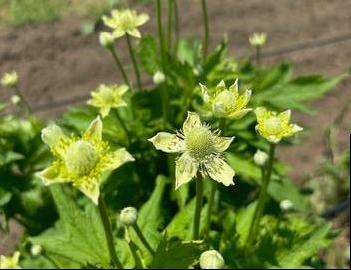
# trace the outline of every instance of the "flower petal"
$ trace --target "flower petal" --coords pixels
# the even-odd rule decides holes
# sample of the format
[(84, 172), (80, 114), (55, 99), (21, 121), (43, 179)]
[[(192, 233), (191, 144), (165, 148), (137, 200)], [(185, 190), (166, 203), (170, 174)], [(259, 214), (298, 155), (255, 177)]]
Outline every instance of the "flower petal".
[(183, 140), (179, 138), (176, 134), (173, 134), (165, 132), (159, 132), (158, 134), (153, 137), (149, 139), (148, 140), (153, 143), (156, 149), (159, 150), (169, 153), (172, 153), (181, 152), (185, 150), (185, 144)]
[(44, 185), (48, 185), (56, 183), (69, 182), (70, 182), (70, 180), (64, 179), (60, 176), (60, 165), (58, 162), (54, 162), (51, 166), (38, 173), (37, 174), (38, 177), (41, 178), (44, 184)]
[(97, 205), (100, 191), (99, 188), (99, 179), (95, 178), (88, 178), (86, 177), (77, 183), (72, 184), (75, 186), (83, 193), (89, 198)]
[(104, 106), (100, 108), (100, 113), (103, 119), (104, 118), (109, 114), (109, 113), (111, 109), (111, 107), (109, 106)]
[(221, 80), (217, 85), (215, 89), (216, 89), (216, 92), (220, 92), (226, 89), (226, 86), (224, 80)]
[(290, 121), (291, 115), (291, 110), (287, 110), (285, 111), (280, 113), (278, 116), (280, 119), (283, 127), (288, 125)]
[(135, 29), (129, 30), (128, 29), (127, 33), (132, 36), (137, 38), (141, 38), (141, 34), (139, 30), (137, 28), (133, 28)]
[(252, 110), (250, 107), (249, 109), (245, 109), (237, 111), (234, 112), (228, 115), (228, 118), (231, 119), (236, 120), (234, 119), (239, 119), (245, 116), (248, 112), (252, 111)]
[(130, 161), (134, 161), (135, 160), (129, 152), (127, 152), (125, 148), (121, 148), (107, 155), (106, 156), (103, 161), (103, 165), (102, 169), (105, 170), (113, 170), (121, 166), (125, 163)]
[(248, 89), (239, 97), (237, 108), (240, 109), (241, 109), (245, 108), (250, 100), (252, 93), (252, 91)]
[(187, 153), (183, 153), (176, 161), (176, 166), (175, 175), (176, 181), (175, 188), (176, 190), (182, 185), (190, 181), (196, 174), (198, 169), (198, 165)]
[(201, 122), (200, 118), (198, 114), (193, 112), (188, 112), (187, 118), (183, 124), (183, 131), (185, 136), (189, 131), (195, 127), (201, 126)]
[(208, 175), (213, 179), (218, 182), (224, 184), (225, 186), (234, 185), (233, 178), (235, 174), (234, 170), (222, 159), (218, 157), (215, 157), (214, 159), (206, 163), (205, 166), (207, 170)]
[(53, 147), (61, 138), (66, 137), (63, 132), (61, 128), (55, 124), (51, 124), (42, 130), (41, 135), (41, 137), (42, 141), (50, 147)]
[(215, 146), (216, 150), (220, 152), (224, 152), (230, 145), (232, 141), (233, 141), (235, 137), (234, 136), (232, 137), (216, 137), (215, 142)]
[(111, 28), (115, 28), (117, 26), (116, 21), (115, 19), (110, 17), (104, 16), (102, 16), (102, 19), (105, 25)]
[(126, 32), (120, 29), (114, 29), (114, 31), (112, 33), (113, 37), (117, 39), (118, 38), (123, 36), (123, 34), (124, 36)]
[(129, 89), (130, 88), (126, 85), (124, 84), (117, 87), (118, 96), (119, 95), (121, 96), (124, 95)]
[(149, 20), (149, 16), (146, 14), (141, 14), (137, 16), (136, 21), (136, 26), (138, 26), (142, 25), (148, 21)]
[(86, 131), (84, 132), (83, 137), (85, 140), (90, 141), (97, 141), (95, 140), (101, 141), (102, 137), (102, 122), (99, 116), (97, 118), (93, 120)]
[(255, 112), (258, 124), (262, 124), (267, 117), (269, 116), (269, 112), (267, 112), (266, 108), (262, 107), (257, 107), (254, 112)]

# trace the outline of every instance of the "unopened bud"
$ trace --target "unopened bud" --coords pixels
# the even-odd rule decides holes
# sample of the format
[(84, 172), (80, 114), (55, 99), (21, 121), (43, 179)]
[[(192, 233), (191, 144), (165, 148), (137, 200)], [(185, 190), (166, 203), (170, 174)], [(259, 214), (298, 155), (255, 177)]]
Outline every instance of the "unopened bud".
[(42, 251), (42, 247), (39, 245), (32, 245), (30, 251), (33, 256), (38, 256)]
[(64, 135), (60, 127), (55, 124), (52, 124), (42, 130), (41, 135), (42, 141), (51, 147), (52, 146), (58, 142)]
[(138, 215), (137, 209), (133, 207), (127, 207), (123, 209), (122, 210), (120, 216), (120, 220), (123, 225), (128, 226), (136, 224)]
[(21, 99), (18, 95), (14, 95), (10, 97), (12, 98), (10, 99), (12, 104), (17, 105), (21, 100)]
[(203, 252), (200, 257), (200, 265), (201, 269), (221, 269), (226, 265), (222, 256), (218, 251), (214, 250), (210, 250)]
[(103, 47), (108, 49), (112, 47), (114, 43), (114, 38), (112, 34), (108, 32), (101, 32), (99, 35), (99, 41), (101, 45), (102, 47), (103, 45)]
[(294, 206), (292, 202), (292, 201), (285, 199), (287, 200), (283, 200), (280, 202), (280, 206), (281, 210), (286, 211), (292, 210)]
[(264, 166), (267, 161), (268, 157), (268, 155), (264, 152), (260, 150), (257, 150), (256, 153), (255, 153), (253, 158), (256, 165), (260, 166)]
[(161, 84), (165, 81), (165, 76), (163, 72), (159, 71), (157, 71), (153, 76), (153, 81), (156, 85)]
[(1, 79), (0, 83), (1, 83), (2, 86), (7, 87), (15, 87), (17, 85), (18, 81), (18, 76), (16, 71), (12, 71), (12, 72), (5, 73)]

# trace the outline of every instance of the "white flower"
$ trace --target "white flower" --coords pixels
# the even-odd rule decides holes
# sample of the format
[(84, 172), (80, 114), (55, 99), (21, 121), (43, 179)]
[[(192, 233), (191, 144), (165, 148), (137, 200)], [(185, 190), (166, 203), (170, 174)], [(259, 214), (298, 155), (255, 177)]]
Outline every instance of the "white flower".
[(265, 33), (252, 33), (254, 34), (250, 35), (249, 40), (250, 44), (254, 47), (261, 47), (265, 45), (267, 38), (267, 34)]
[(99, 39), (100, 45), (106, 48), (111, 48), (113, 46), (114, 42), (114, 35), (113, 37), (112, 33), (108, 32), (101, 32), (99, 35)]
[(255, 153), (253, 158), (256, 165), (260, 166), (264, 166), (268, 158), (268, 155), (264, 152), (260, 150), (257, 150), (256, 153)]
[(165, 80), (165, 76), (163, 72), (159, 71), (158, 71), (154, 74), (153, 79), (154, 84), (159, 85), (157, 84), (162, 84)]
[(214, 250), (209, 250), (204, 252), (203, 252), (200, 257), (200, 265), (201, 269), (224, 269), (222, 268), (226, 265), (222, 256), (218, 251)]

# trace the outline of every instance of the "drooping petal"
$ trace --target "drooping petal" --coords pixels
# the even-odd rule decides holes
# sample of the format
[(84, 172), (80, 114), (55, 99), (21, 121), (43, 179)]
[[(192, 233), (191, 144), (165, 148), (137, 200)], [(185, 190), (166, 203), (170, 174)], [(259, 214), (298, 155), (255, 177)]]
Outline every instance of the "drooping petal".
[(133, 161), (135, 160), (129, 152), (128, 153), (124, 147), (106, 155), (103, 161), (103, 166), (102, 170), (112, 170), (116, 169), (121, 166), (125, 163), (128, 162)]
[(215, 142), (215, 147), (218, 152), (223, 152), (229, 147), (231, 143), (234, 139), (234, 135), (233, 137), (216, 137)]
[(198, 165), (195, 161), (195, 160), (190, 157), (187, 153), (183, 153), (176, 161), (176, 165), (175, 176), (176, 180), (175, 187), (176, 190), (182, 185), (189, 182), (196, 174), (198, 169)]
[(44, 185), (48, 185), (56, 183), (66, 182), (70, 182), (70, 180), (65, 179), (61, 177), (60, 173), (61, 167), (60, 169), (60, 165), (58, 162), (54, 162), (51, 166), (42, 171), (38, 173), (37, 174), (38, 177), (41, 178), (44, 184)]
[(193, 112), (188, 112), (187, 119), (184, 121), (183, 126), (183, 131), (185, 136), (189, 131), (195, 127), (197, 127), (201, 126), (201, 122), (200, 118), (198, 114)]
[(129, 30), (128, 29), (127, 33), (132, 36), (137, 38), (141, 38), (141, 34), (139, 30), (137, 28), (133, 28), (135, 29)]
[(210, 161), (205, 164), (206, 169), (209, 176), (214, 180), (225, 185), (225, 186), (234, 185), (233, 178), (235, 174), (234, 170), (222, 159), (218, 157), (216, 157)]
[(89, 198), (97, 205), (100, 191), (99, 188), (99, 179), (95, 178), (90, 178), (86, 177), (82, 179), (80, 180), (82, 181), (76, 182), (74, 183), (74, 187), (75, 186), (83, 193)]
[(136, 26), (138, 26), (142, 25), (148, 21), (149, 20), (149, 16), (146, 14), (141, 14), (137, 16), (136, 21)]
[(84, 132), (83, 137), (85, 140), (90, 141), (101, 141), (102, 137), (102, 122), (99, 116), (94, 120), (93, 120), (86, 131)]
[(239, 119), (245, 116), (248, 112), (252, 111), (252, 110), (250, 107), (249, 109), (245, 109), (237, 111), (234, 112), (228, 115), (228, 118), (231, 119), (236, 120), (234, 119)]
[(125, 36), (125, 31), (124, 31), (121, 29), (114, 29), (114, 31), (112, 33), (113, 37), (117, 39), (118, 38), (123, 36), (124, 34)]
[(159, 132), (153, 137), (149, 139), (148, 140), (153, 143), (156, 149), (159, 150), (169, 153), (172, 153), (181, 152), (185, 150), (185, 142), (181, 139), (175, 134), (173, 134), (166, 132)]

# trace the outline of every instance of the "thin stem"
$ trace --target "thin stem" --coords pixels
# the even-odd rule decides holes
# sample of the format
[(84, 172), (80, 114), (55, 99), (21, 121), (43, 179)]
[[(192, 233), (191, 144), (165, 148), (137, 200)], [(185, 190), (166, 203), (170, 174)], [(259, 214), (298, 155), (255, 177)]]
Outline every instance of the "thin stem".
[(116, 254), (115, 248), (114, 247), (114, 243), (111, 225), (110, 222), (107, 212), (106, 206), (103, 199), (101, 195), (99, 197), (98, 203), (98, 207), (100, 214), (101, 219), (103, 224), (105, 235), (107, 241), (110, 257), (114, 266), (116, 266), (121, 269), (123, 269), (123, 267)]
[(203, 55), (203, 59), (204, 63), (206, 62), (208, 49), (209, 37), (209, 27), (208, 20), (207, 5), (206, 0), (202, 0), (203, 19), (204, 21), (205, 36), (204, 40)]
[(132, 89), (133, 89), (128, 78), (123, 66), (120, 61), (114, 48), (115, 47), (111, 47), (110, 50), (111, 53), (113, 57), (117, 67), (121, 73), (123, 78), (125, 82), (131, 90)]
[(126, 33), (126, 38), (130, 55), (131, 57), (134, 69), (137, 80), (137, 82), (139, 90), (142, 90), (142, 86), (141, 81), (139, 68), (136, 60), (134, 52), (130, 38), (131, 37), (127, 34)]
[(270, 146), (269, 152), (269, 156), (266, 169), (261, 171), (262, 177), (262, 184), (257, 204), (252, 221), (250, 226), (247, 243), (247, 247), (251, 242), (256, 234), (259, 223), (264, 211), (266, 198), (272, 171), (273, 165), (275, 146), (276, 145), (271, 143)]
[(174, 45), (175, 43), (174, 49), (175, 53), (177, 52), (179, 37), (179, 20), (178, 7), (177, 0), (173, 0), (174, 8), (174, 15), (175, 31), (175, 40)]
[(132, 225), (133, 228), (136, 233), (143, 244), (149, 252), (150, 252), (153, 256), (155, 252), (144, 236), (137, 223), (133, 224), (135, 225)]
[(260, 46), (256, 46), (256, 56), (255, 54), (256, 65), (260, 65), (261, 61), (261, 48)]
[(131, 141), (129, 132), (126, 125), (125, 124), (124, 120), (121, 117), (117, 109), (115, 110), (115, 114), (119, 122), (120, 123), (123, 130), (127, 138), (128, 144), (129, 146), (131, 143)]
[(203, 180), (202, 178), (198, 178), (197, 180), (196, 178), (196, 206), (194, 214), (193, 233), (193, 240), (198, 240), (200, 239), (199, 235), (200, 229), (200, 222), (202, 206), (203, 198)]
[(28, 114), (32, 114), (33, 112), (33, 111), (30, 105), (26, 99), (22, 94), (18, 87), (19, 86), (15, 86), (14, 88), (17, 95), (21, 98), (21, 102), (23, 103)]
[(173, 4), (174, 0), (168, 0), (168, 22), (167, 39), (169, 53), (171, 51), (172, 45), (172, 30), (173, 12)]
[[(162, 1), (158, 0), (156, 1), (157, 17), (158, 30), (159, 40), (159, 44), (161, 53), (161, 63), (163, 71), (163, 72), (167, 77), (167, 73), (165, 60), (165, 56), (164, 41), (162, 29), (161, 12), (161, 2)], [(164, 87), (164, 83), (161, 87), (161, 96), (162, 102), (163, 120), (164, 127), (166, 127), (168, 121), (169, 113), (169, 100), (168, 93), (166, 87)]]

